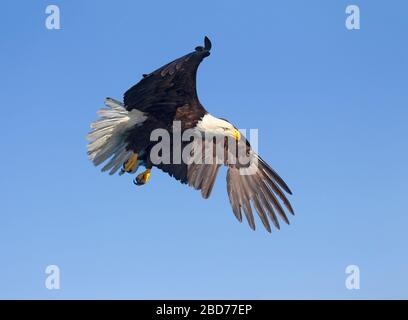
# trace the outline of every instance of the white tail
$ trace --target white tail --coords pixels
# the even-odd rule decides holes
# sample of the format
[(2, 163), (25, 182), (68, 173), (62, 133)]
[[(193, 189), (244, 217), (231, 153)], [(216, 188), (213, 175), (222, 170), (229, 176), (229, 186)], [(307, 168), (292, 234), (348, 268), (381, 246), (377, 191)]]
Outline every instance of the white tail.
[(114, 174), (133, 153), (131, 150), (127, 150), (126, 138), (129, 130), (136, 125), (140, 125), (147, 117), (144, 113), (136, 109), (134, 109), (129, 112), (125, 109), (122, 103), (116, 100), (107, 97), (104, 104), (109, 108), (102, 108), (97, 113), (101, 118), (91, 124), (92, 131), (87, 136), (87, 140), (90, 141), (87, 147), (89, 157), (96, 167), (108, 159), (110, 159), (102, 169), (102, 171), (110, 170), (109, 174)]

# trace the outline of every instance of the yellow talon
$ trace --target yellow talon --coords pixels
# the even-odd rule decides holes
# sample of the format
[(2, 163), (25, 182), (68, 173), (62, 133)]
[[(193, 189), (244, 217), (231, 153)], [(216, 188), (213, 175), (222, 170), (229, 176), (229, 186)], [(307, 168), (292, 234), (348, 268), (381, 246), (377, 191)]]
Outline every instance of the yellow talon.
[(124, 171), (128, 172), (128, 173), (132, 172), (135, 168), (137, 164), (138, 160), (138, 154), (134, 153), (125, 163), (124, 167)]
[(136, 177), (135, 181), (134, 181), (136, 185), (143, 185), (147, 183), (149, 179), (151, 174), (151, 170), (150, 169), (146, 169), (145, 171), (141, 173)]
[(145, 183), (147, 183), (149, 179), (151, 174), (151, 171), (152, 170), (148, 169), (144, 172), (144, 176), (143, 176)]

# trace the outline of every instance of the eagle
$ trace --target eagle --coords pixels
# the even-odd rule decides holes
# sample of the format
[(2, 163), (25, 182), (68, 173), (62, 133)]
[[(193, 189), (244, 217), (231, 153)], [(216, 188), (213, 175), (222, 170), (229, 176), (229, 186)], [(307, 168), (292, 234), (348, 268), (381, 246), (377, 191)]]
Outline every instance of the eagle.
[[(110, 98), (105, 98), (105, 107), (97, 111), (100, 118), (91, 124), (91, 131), (88, 135), (87, 154), (95, 166), (103, 165), (101, 170), (110, 174), (136, 174), (139, 167), (144, 167), (144, 171), (136, 175), (133, 182), (139, 186), (147, 183), (154, 167), (168, 173), (171, 177), (200, 191), (203, 198), (208, 198), (214, 185), (220, 167), (224, 166), (228, 168), (226, 177), (227, 191), (232, 211), (241, 223), (244, 215), (251, 229), (255, 230), (254, 208), (268, 233), (272, 231), (270, 222), (280, 230), (279, 218), (289, 225), (286, 211), (294, 216), (294, 211), (285, 194), (293, 195), (288, 186), (275, 170), (266, 163), (255, 151), (244, 135), (232, 124), (227, 120), (213, 116), (201, 104), (197, 95), (196, 84), (197, 71), (201, 62), (210, 55), (212, 44), (208, 37), (204, 37), (204, 45), (148, 74), (143, 74), (141, 80), (124, 93), (123, 102)], [(186, 141), (175, 138), (188, 132), (192, 134)], [(167, 139), (163, 136), (153, 137), (157, 132), (168, 133)], [(247, 161), (240, 161), (239, 154), (244, 154)], [(164, 145), (164, 139), (169, 146), (158, 148), (159, 144)], [(175, 153), (183, 153), (182, 157)]]

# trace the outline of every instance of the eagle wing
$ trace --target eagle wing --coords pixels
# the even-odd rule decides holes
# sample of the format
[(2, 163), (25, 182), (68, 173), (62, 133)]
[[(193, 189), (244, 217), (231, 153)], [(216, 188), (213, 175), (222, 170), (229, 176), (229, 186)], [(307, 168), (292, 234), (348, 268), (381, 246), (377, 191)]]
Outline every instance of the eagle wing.
[[(212, 164), (205, 160), (200, 163), (192, 163), (188, 165), (187, 176), (188, 184), (198, 190), (200, 190), (203, 197), (208, 198), (215, 182), (218, 171), (222, 164), (228, 166), (228, 170), (226, 179), (228, 195), (233, 212), (237, 219), (242, 223), (242, 214), (243, 212), (251, 228), (255, 231), (255, 225), (252, 207), (254, 208), (268, 232), (271, 232), (269, 219), (277, 229), (281, 229), (277, 216), (289, 225), (289, 221), (283, 207), (286, 207), (287, 211), (294, 215), (294, 211), (284, 192), (292, 194), (291, 190), (277, 172), (273, 169), (256, 153), (251, 148), (248, 142), (246, 142), (247, 152), (249, 160), (246, 165), (240, 164), (229, 164), (227, 160), (223, 159), (223, 163), (214, 159)], [(213, 156), (217, 157), (219, 153)]]
[(196, 50), (175, 60), (148, 74), (143, 75), (143, 79), (124, 93), (124, 104), (127, 110), (137, 109), (150, 114), (158, 119), (166, 120), (173, 119), (178, 108), (187, 105), (189, 106), (190, 110), (194, 109), (201, 112), (205, 110), (200, 103), (197, 95), (196, 86), (196, 76), (198, 67), (202, 60), (210, 54), (211, 44), (208, 38), (205, 36), (205, 47), (197, 47)]

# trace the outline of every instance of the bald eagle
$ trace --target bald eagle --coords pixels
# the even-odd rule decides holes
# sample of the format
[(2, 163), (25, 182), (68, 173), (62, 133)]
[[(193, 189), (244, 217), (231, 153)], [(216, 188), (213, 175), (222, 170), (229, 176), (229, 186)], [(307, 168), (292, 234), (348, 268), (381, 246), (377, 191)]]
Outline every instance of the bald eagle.
[[(232, 210), (237, 219), (241, 222), (244, 213), (250, 227), (255, 230), (254, 216), (252, 208), (254, 208), (267, 231), (271, 232), (270, 220), (277, 229), (281, 228), (277, 216), (289, 225), (286, 211), (294, 214), (293, 209), (284, 192), (292, 194), (291, 190), (275, 170), (270, 167), (251, 147), (248, 141), (229, 121), (210, 115), (199, 101), (196, 89), (196, 78), (198, 67), (203, 60), (210, 55), (211, 41), (205, 36), (204, 45), (148, 74), (144, 74), (141, 80), (124, 93), (123, 103), (111, 98), (106, 98), (104, 107), (97, 112), (101, 118), (91, 124), (91, 131), (87, 137), (89, 143), (87, 147), (89, 157), (95, 166), (103, 164), (102, 170), (113, 174), (117, 172), (134, 174), (141, 165), (146, 170), (138, 174), (134, 180), (135, 185), (143, 185), (149, 180), (152, 168), (157, 167), (179, 181), (201, 191), (203, 198), (209, 197), (220, 167), (227, 166), (227, 191)], [(153, 139), (153, 132), (160, 129), (168, 131), (170, 138), (170, 145), (168, 149), (163, 148), (155, 155), (162, 160), (164, 156), (168, 161), (153, 161), (152, 152), (163, 139)], [(176, 135), (185, 134), (189, 129), (194, 135), (189, 140), (180, 142), (180, 147), (177, 152), (184, 152), (188, 145), (187, 159), (175, 155)], [(234, 143), (244, 145), (244, 154), (250, 160), (244, 163), (236, 159), (232, 160), (231, 154), (236, 155), (239, 148), (232, 148)], [(220, 141), (223, 143), (221, 155), (215, 151)], [(203, 152), (209, 145), (215, 147), (209, 152)], [(194, 158), (207, 161), (190, 161)], [(197, 139), (206, 143), (197, 144)], [(175, 123), (180, 124), (176, 129)]]

